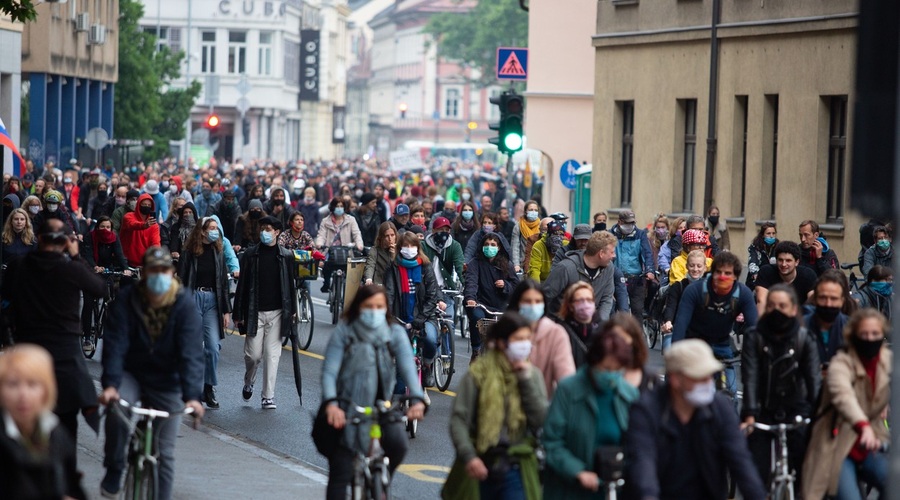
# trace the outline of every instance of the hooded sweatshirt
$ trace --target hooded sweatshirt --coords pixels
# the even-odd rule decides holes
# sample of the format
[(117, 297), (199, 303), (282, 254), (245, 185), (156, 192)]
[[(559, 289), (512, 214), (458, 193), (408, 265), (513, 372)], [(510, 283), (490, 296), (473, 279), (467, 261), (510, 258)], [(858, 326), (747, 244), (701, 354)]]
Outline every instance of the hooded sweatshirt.
[(158, 224), (153, 224), (146, 228), (145, 223), (152, 214), (146, 215), (140, 213), (141, 202), (149, 199), (155, 213), (156, 207), (151, 195), (144, 193), (138, 199), (135, 210), (124, 215), (120, 232), (120, 238), (124, 254), (129, 265), (133, 267), (141, 266), (144, 254), (149, 247), (161, 244), (160, 231)]

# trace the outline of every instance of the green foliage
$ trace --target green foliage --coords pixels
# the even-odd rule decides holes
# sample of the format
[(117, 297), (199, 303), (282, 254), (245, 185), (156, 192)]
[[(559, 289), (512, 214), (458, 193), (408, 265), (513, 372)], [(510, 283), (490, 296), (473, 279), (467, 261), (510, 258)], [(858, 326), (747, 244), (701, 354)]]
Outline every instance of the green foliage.
[(519, 7), (519, 0), (480, 0), (475, 8), (467, 13), (439, 13), (430, 19), (424, 30), (438, 41), (439, 55), (443, 58), (459, 61), (481, 71), (481, 77), (473, 81), (484, 87), (495, 83), (496, 52), (498, 47), (527, 47), (528, 39), (528, 14)]
[(37, 15), (33, 0), (0, 0), (0, 12), (9, 15), (14, 22), (20, 22), (33, 21)]
[(182, 139), (185, 135), (184, 124), (188, 118), (190, 110), (201, 91), (201, 83), (194, 81), (188, 89), (176, 89), (168, 87), (168, 83), (180, 79), (180, 65), (185, 53), (173, 53), (165, 48), (157, 52), (153, 34), (143, 32), (138, 24), (144, 12), (142, 4), (136, 0), (121, 0), (119, 26), (119, 77), (115, 94), (115, 137), (125, 139), (154, 140), (156, 144), (145, 152), (145, 159), (151, 160), (167, 155), (169, 141)]

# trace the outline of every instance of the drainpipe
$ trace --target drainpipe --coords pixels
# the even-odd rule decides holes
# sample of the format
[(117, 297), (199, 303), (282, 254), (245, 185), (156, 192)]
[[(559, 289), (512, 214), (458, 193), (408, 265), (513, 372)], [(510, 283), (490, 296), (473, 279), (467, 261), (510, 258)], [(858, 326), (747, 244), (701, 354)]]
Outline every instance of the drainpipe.
[(709, 103), (706, 165), (705, 177), (704, 202), (701, 213), (705, 213), (713, 202), (713, 192), (717, 145), (717, 107), (718, 79), (719, 51), (719, 42), (717, 34), (718, 25), (720, 21), (720, 14), (721, 0), (713, 0), (713, 4), (710, 37), (710, 52)]

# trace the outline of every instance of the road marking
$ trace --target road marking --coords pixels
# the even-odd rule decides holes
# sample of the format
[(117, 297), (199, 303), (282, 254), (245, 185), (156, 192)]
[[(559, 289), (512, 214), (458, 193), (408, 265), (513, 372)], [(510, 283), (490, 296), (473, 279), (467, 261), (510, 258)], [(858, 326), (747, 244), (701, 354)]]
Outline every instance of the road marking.
[[(402, 464), (396, 470), (416, 480), (425, 482), (438, 483), (444, 483), (450, 471), (449, 467), (424, 464)], [(439, 473), (439, 477), (426, 473), (435, 473)]]
[(449, 390), (445, 391), (441, 391), (437, 389), (433, 388), (428, 388), (428, 390), (437, 394), (441, 394), (450, 397), (457, 397), (457, 393), (454, 392)]

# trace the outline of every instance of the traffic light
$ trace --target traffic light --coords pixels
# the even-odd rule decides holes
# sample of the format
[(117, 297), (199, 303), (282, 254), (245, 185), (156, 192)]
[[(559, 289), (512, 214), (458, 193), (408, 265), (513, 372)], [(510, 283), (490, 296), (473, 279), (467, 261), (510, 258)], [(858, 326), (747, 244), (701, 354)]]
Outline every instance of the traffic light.
[(220, 119), (218, 115), (212, 112), (206, 119), (205, 123), (205, 127), (210, 131), (210, 134), (213, 134), (218, 131), (220, 123)]
[(490, 138), (488, 142), (497, 145), (499, 152), (510, 154), (520, 151), (523, 146), (523, 131), (524, 97), (518, 94), (513, 90), (509, 90), (496, 97), (490, 98), (490, 103), (499, 107), (500, 118), (499, 122), (490, 124), (489, 129), (498, 131), (498, 137)]

